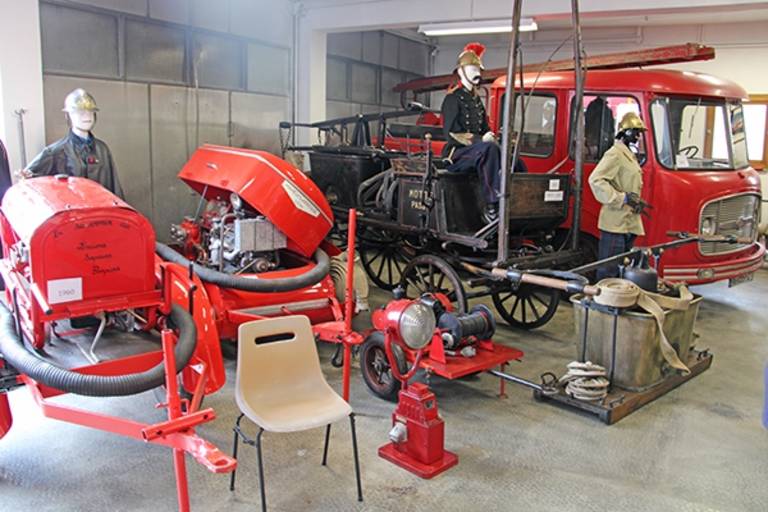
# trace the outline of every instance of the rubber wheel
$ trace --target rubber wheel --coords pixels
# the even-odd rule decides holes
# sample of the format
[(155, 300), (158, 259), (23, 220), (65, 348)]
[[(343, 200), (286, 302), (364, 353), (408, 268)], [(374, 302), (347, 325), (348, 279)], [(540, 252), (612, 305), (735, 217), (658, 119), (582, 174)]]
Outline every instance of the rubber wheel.
[(466, 294), (459, 276), (453, 268), (442, 258), (432, 255), (421, 255), (411, 260), (406, 267), (400, 284), (405, 292), (405, 296), (409, 298), (416, 298), (425, 293), (439, 293), (445, 295), (454, 306), (454, 311), (458, 313), (465, 313), (467, 309), (467, 303)]
[(385, 230), (374, 228), (366, 228), (360, 231), (359, 240), (359, 250), (363, 267), (371, 281), (380, 288), (391, 292), (400, 282), (402, 273), (408, 263), (408, 259), (404, 254), (402, 245), (398, 236), (389, 233)]
[(496, 292), (491, 295), (495, 308), (503, 319), (513, 327), (528, 330), (541, 327), (551, 320), (557, 310), (560, 299), (560, 294), (558, 290), (533, 286), (526, 284), (521, 284), (517, 291), (509, 290)]
[(238, 345), (237, 340), (223, 340), (220, 342), (222, 357), (226, 360), (237, 360)]
[[(360, 350), (360, 363), (363, 380), (371, 392), (378, 397), (390, 401), (396, 401), (402, 383), (393, 377), (386, 353), (383, 333), (375, 331), (367, 337)], [(400, 347), (393, 344), (392, 349), (401, 373), (405, 373), (408, 369), (404, 354)]]

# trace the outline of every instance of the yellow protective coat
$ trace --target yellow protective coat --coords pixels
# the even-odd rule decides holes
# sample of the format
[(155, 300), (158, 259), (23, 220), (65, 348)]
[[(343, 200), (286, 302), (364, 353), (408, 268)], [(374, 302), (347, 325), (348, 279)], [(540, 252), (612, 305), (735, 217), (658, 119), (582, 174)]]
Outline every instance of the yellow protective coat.
[(603, 205), (600, 211), (598, 223), (598, 229), (613, 233), (629, 233), (641, 236), (645, 234), (640, 214), (634, 213), (631, 208), (624, 203), (626, 193), (633, 192), (640, 195), (643, 183), (642, 170), (638, 163), (635, 155), (624, 143), (617, 141), (603, 156), (589, 177), (589, 184), (596, 199)]

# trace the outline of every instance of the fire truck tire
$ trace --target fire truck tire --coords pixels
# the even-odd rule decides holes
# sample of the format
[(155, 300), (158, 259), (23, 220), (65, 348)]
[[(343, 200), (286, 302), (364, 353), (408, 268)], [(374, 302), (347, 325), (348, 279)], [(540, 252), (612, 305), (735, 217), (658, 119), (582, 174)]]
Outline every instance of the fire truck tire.
[[(384, 337), (383, 333), (375, 331), (367, 337), (360, 350), (360, 363), (363, 380), (371, 392), (378, 397), (390, 401), (396, 401), (401, 387), (400, 381), (394, 378), (390, 369), (390, 365), (386, 355)], [(402, 374), (408, 371), (407, 363), (402, 348), (394, 344), (392, 346), (394, 356)]]
[[(241, 277), (219, 272), (209, 268), (193, 263), (193, 269), (202, 281), (214, 284), (223, 288), (235, 289), (245, 291), (261, 293), (270, 293), (292, 291), (315, 285), (328, 275), (330, 268), (330, 257), (319, 248), (315, 253), (314, 258), (316, 264), (308, 271), (298, 276), (286, 278), (260, 279)], [(157, 254), (165, 260), (187, 267), (191, 261), (168, 246), (157, 242), (156, 247)]]
[[(87, 375), (61, 368), (33, 354), (25, 345), (16, 332), (13, 315), (4, 307), (0, 307), (0, 351), (8, 362), (20, 372), (42, 384), (65, 392), (82, 395), (103, 397), (132, 395), (153, 389), (165, 383), (165, 370), (162, 362), (151, 369), (138, 373), (113, 376)], [(169, 320), (178, 330), (178, 341), (174, 350), (177, 368), (177, 372), (181, 372), (187, 365), (195, 350), (197, 342), (197, 330), (192, 318), (184, 308), (173, 304)]]

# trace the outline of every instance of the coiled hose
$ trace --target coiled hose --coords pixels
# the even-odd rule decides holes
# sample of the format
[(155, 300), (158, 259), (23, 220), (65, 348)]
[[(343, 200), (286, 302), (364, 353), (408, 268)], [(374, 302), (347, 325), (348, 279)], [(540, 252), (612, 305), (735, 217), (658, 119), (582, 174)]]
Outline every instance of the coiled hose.
[[(270, 293), (291, 291), (315, 285), (328, 275), (330, 268), (330, 259), (324, 251), (318, 248), (314, 255), (315, 265), (308, 271), (298, 276), (285, 278), (277, 278), (263, 279), (237, 276), (224, 273), (193, 263), (194, 270), (201, 280), (221, 287), (259, 293)], [(187, 267), (190, 261), (167, 245), (156, 242), (156, 253), (164, 259)]]
[[(155, 388), (165, 383), (165, 372), (163, 362), (144, 372), (114, 376), (87, 375), (64, 369), (38, 357), (29, 351), (16, 331), (13, 314), (4, 307), (0, 306), (0, 350), (5, 360), (22, 373), (42, 384), (59, 390), (79, 395), (105, 397), (134, 395)], [(171, 308), (170, 320), (179, 331), (178, 340), (174, 351), (177, 373), (186, 367), (195, 350), (197, 342), (197, 330), (192, 318), (186, 310), (175, 304)]]

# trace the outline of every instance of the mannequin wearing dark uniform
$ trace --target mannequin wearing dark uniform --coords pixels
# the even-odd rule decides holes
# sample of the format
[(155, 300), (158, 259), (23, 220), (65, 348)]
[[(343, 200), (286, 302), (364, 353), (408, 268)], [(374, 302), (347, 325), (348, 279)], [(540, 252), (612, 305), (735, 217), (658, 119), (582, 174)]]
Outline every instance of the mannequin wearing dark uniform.
[[(81, 89), (76, 89), (66, 98), (64, 111), (67, 113), (71, 129), (69, 133), (63, 138), (46, 147), (27, 167), (24, 172), (24, 177), (31, 177), (62, 174), (87, 178), (97, 182), (119, 197), (124, 197), (110, 149), (103, 141), (94, 137), (90, 130), (95, 122), (96, 104), (91, 95)], [(85, 122), (80, 118), (81, 114), (85, 117)], [(91, 114), (89, 123), (87, 113)]]
[[(485, 48), (478, 43), (469, 43), (459, 57), (456, 70), (461, 82), (444, 99), (441, 110), (444, 134), (447, 142), (443, 150), (443, 157), (451, 163), (446, 169), (451, 172), (477, 172), (482, 184), (483, 195), (486, 203), (484, 215), (486, 221), (491, 222), (497, 218), (501, 176), (501, 151), (490, 129), (484, 105), (476, 89), (481, 80), (482, 63), (480, 58)], [(525, 165), (519, 158), (514, 172), (527, 172)]]

